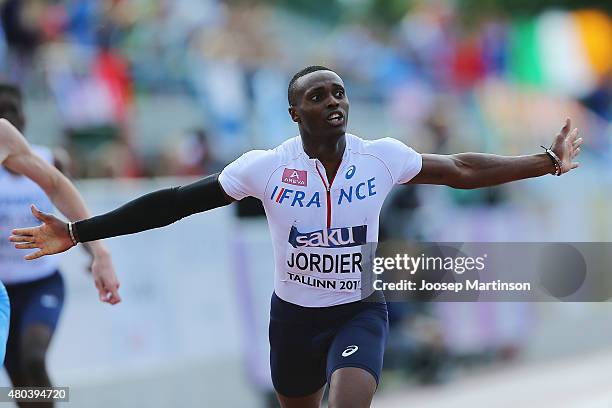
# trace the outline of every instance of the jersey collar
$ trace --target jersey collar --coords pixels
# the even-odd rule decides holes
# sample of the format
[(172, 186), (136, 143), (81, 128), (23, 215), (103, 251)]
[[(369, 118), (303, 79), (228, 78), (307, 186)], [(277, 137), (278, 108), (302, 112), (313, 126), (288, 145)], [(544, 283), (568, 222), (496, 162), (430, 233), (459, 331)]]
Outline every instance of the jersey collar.
[[(297, 147), (299, 155), (315, 170), (318, 162), (322, 168), (322, 163), (318, 159), (314, 158), (310, 158), (304, 150), (301, 138), (301, 136), (297, 136)], [(352, 135), (346, 132), (345, 137), (345, 149), (343, 153), (342, 159), (338, 171), (339, 172), (345, 167), (349, 160), (349, 152), (352, 148)]]

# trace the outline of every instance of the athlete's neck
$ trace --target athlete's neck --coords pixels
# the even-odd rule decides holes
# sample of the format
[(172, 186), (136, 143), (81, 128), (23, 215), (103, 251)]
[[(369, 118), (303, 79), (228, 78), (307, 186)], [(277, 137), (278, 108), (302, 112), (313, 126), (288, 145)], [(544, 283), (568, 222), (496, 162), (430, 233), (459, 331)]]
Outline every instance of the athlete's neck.
[(302, 136), (302, 142), (304, 150), (309, 157), (318, 159), (322, 163), (326, 170), (328, 176), (332, 175), (336, 170), (343, 156), (346, 145), (346, 138), (345, 134), (343, 134), (337, 138), (331, 137), (323, 139), (306, 137)]

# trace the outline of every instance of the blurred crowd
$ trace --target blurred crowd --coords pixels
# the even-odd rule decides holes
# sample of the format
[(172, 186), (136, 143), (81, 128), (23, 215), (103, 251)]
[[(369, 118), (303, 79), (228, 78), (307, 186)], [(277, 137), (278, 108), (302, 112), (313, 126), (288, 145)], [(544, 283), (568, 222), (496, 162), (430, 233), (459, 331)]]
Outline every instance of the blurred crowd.
[[(354, 10), (370, 2), (332, 2), (341, 17), (333, 21), (323, 18), (326, 10), (303, 15), (270, 1), (170, 0), (0, 0), (0, 79), (22, 85), (28, 98), (53, 102), (60, 118), (63, 143), (74, 159), (74, 175), (81, 177), (127, 177), (208, 173), (247, 149), (270, 147), (297, 133), (286, 112), (286, 85), (293, 72), (308, 64), (325, 64), (337, 70), (345, 79), (353, 106), (361, 107), (350, 122), (367, 138), (394, 136), (425, 152), (448, 152), (472, 150), (512, 153), (530, 152), (554, 131), (565, 115), (571, 115), (589, 136), (588, 145), (605, 156), (609, 151), (612, 75), (612, 22), (607, 12), (589, 9), (571, 11), (549, 10), (534, 15), (514, 16), (502, 12), (468, 20), (456, 2), (416, 1), (392, 23), (371, 22)], [(137, 132), (134, 122), (157, 120), (166, 113), (163, 106), (144, 112), (140, 107), (158, 95), (177, 95), (192, 104), (200, 123), (180, 123), (180, 118), (166, 117), (177, 122), (171, 134), (160, 135), (166, 143), (147, 142), (148, 135)]]

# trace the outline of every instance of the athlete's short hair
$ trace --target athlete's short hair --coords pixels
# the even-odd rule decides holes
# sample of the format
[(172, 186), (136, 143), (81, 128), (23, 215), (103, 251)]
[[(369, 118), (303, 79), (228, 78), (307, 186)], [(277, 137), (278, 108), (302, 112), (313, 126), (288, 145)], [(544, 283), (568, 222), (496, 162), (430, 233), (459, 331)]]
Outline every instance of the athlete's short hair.
[(9, 94), (15, 97), (21, 102), (22, 100), (22, 94), (20, 89), (18, 86), (8, 83), (0, 82), (0, 94)]
[(323, 70), (332, 72), (337, 73), (331, 69), (324, 66), (316, 65), (306, 67), (294, 74), (289, 83), (288, 88), (288, 99), (289, 105), (293, 105), (294, 100), (293, 95), (294, 94), (295, 82), (301, 77), (314, 72)]

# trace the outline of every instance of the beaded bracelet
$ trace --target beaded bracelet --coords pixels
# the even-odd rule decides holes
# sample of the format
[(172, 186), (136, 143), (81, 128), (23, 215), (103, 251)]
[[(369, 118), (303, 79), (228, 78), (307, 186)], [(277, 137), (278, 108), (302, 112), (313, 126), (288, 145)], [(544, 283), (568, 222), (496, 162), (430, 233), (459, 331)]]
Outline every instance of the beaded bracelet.
[(78, 242), (75, 237), (73, 230), (73, 224), (74, 223), (70, 222), (68, 224), (68, 230), (70, 238), (73, 244), (73, 245), (77, 245)]
[(544, 146), (540, 146), (546, 151), (544, 152), (548, 155), (552, 162), (555, 168), (555, 173), (553, 173), (557, 176), (561, 176), (561, 161), (557, 155), (551, 149)]

